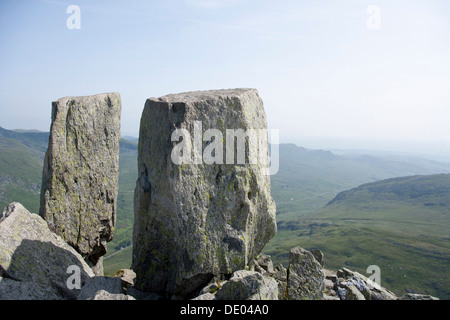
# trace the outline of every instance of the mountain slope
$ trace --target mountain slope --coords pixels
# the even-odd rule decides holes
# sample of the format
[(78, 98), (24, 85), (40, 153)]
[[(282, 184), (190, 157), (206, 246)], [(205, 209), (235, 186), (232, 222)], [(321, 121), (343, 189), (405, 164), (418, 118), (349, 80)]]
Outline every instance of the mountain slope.
[(277, 204), (277, 214), (279, 219), (297, 218), (302, 215), (324, 206), (339, 192), (367, 183), (389, 178), (421, 174), (426, 175), (442, 173), (450, 173), (450, 164), (409, 157), (377, 157), (364, 155), (346, 156), (338, 156), (328, 151), (304, 149), (293, 144), (281, 144), (280, 149), (280, 165), (277, 175), (271, 176), (272, 194)]
[(42, 170), (43, 160), (48, 141), (49, 133), (18, 133), (0, 128), (0, 207), (3, 208), (13, 201), (19, 201), (32, 212), (38, 212), (39, 208), (39, 198)]
[(398, 294), (403, 294), (409, 291), (423, 291), (444, 299), (450, 299), (450, 227), (450, 174), (438, 174), (440, 175), (413, 176), (389, 179), (367, 184), (340, 193), (322, 209), (304, 216), (302, 221), (294, 226), (298, 243), (309, 248), (319, 247), (327, 257), (326, 266), (330, 268), (345, 265), (364, 273), (369, 265), (378, 265), (381, 269), (382, 280), (385, 286)]

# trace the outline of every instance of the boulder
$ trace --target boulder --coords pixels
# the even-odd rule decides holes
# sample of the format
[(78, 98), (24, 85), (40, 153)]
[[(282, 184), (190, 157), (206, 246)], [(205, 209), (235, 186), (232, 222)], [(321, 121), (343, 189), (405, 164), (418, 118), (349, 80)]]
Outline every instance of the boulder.
[[(109, 277), (98, 276), (88, 279), (77, 296), (78, 300), (100, 300), (101, 296), (103, 301), (109, 295), (118, 295), (123, 294), (122, 285), (120, 278), (114, 277)], [(99, 291), (104, 291), (103, 293), (99, 294)], [(105, 291), (108, 294), (104, 294)]]
[(287, 270), (282, 264), (278, 264), (278, 265), (274, 267), (274, 271), (270, 276), (277, 282), (278, 286), (278, 299), (283, 301), (286, 297), (287, 279)]
[(230, 279), (219, 289), (215, 295), (215, 300), (278, 300), (278, 284), (273, 278), (266, 276), (254, 271), (239, 270), (235, 272)]
[(287, 283), (286, 300), (317, 300), (322, 299), (324, 288), (324, 273), (321, 264), (317, 261), (312, 253), (300, 247), (295, 247), (290, 250), (289, 266), (287, 276)]
[(100, 290), (96, 292), (94, 296), (86, 300), (136, 300), (132, 297), (124, 294), (112, 294), (105, 290)]
[(408, 293), (404, 295), (401, 297), (397, 299), (399, 300), (439, 300), (439, 298), (429, 295), (420, 294), (412, 293)]
[[(337, 278), (332, 277), (335, 284), (335, 288), (339, 295), (342, 300), (349, 299), (358, 298), (358, 300), (362, 300), (358, 293), (355, 292), (353, 288), (357, 289), (361, 293), (365, 300), (396, 300), (397, 298), (395, 294), (359, 273), (355, 271), (350, 270), (346, 268), (343, 268), (337, 271)], [(348, 292), (350, 287), (352, 292)]]
[(154, 293), (148, 292), (144, 292), (137, 289), (133, 286), (129, 287), (128, 287), (126, 291), (126, 295), (135, 300), (160, 300), (164, 298)]
[(101, 257), (106, 253), (106, 242), (111, 240), (114, 232), (116, 216), (116, 202), (118, 187), (119, 153), (121, 103), (119, 93), (109, 93), (82, 97), (68, 97), (62, 98), (52, 103), (52, 120), (48, 148), (45, 156), (42, 180), (40, 210), (39, 214), (47, 221), (50, 229), (59, 235), (80, 253), (94, 270), (97, 275), (103, 275), (102, 261)]
[(270, 274), (274, 273), (273, 263), (270, 256), (262, 254), (258, 256), (256, 261), (255, 262), (255, 267), (261, 269), (259, 270), (255, 270), (262, 273), (267, 272)]
[(74, 298), (75, 296), (68, 296), (63, 294), (56, 288), (52, 286), (43, 284), (24, 281), (17, 281), (12, 279), (0, 277), (0, 300), (61, 300), (66, 299), (71, 297)]
[(324, 264), (324, 256), (322, 252), (318, 249), (311, 249), (313, 250), (309, 250), (314, 256), (317, 261), (323, 268)]
[(113, 276), (113, 277), (117, 277), (121, 279), (123, 288), (124, 287), (127, 287), (134, 286), (135, 282), (136, 275), (134, 271), (130, 269), (120, 269), (120, 270), (116, 272)]
[(342, 300), (366, 300), (364, 296), (360, 291), (359, 289), (354, 286), (356, 285), (351, 284), (346, 287), (346, 291), (345, 298)]
[[(153, 292), (169, 297), (175, 295), (185, 299), (203, 287), (216, 275), (227, 274), (246, 268), (276, 232), (275, 205), (270, 193), (270, 177), (268, 173), (268, 151), (267, 124), (262, 100), (253, 88), (191, 92), (147, 99), (141, 118), (138, 152), (138, 177), (135, 190), (135, 214), (132, 269), (136, 272), (136, 287), (141, 290)], [(234, 137), (233, 133), (242, 133), (241, 139)], [(244, 134), (248, 134), (254, 138), (245, 139)]]
[(75, 299), (79, 292), (77, 288), (71, 288), (67, 287), (68, 280), (72, 273), (68, 272), (68, 268), (72, 266), (79, 270), (80, 288), (89, 278), (94, 276), (93, 272), (80, 255), (60, 237), (50, 230), (46, 222), (39, 215), (31, 213), (19, 203), (13, 201), (2, 213), (2, 217), (0, 221), (0, 268), (2, 272), (2, 277), (12, 279), (14, 283), (7, 279), (3, 279), (1, 286), (15, 287), (17, 290), (2, 291), (2, 298), (19, 299), (23, 298), (52, 299)]

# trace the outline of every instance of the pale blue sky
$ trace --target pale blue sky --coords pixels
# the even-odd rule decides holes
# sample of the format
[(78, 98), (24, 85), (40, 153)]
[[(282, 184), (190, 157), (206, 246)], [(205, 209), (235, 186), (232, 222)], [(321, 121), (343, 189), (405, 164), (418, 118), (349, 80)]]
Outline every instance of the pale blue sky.
[[(257, 88), (264, 101), (270, 128), (280, 129), (280, 140), (305, 145), (329, 141), (364, 141), (385, 141), (385, 145), (409, 140), (413, 149), (419, 141), (424, 145), (450, 146), (450, 1), (444, 0), (328, 0), (176, 0), (154, 1), (100, 1), (52, 0), (30, 1), (0, 1), (0, 126), (7, 128), (30, 128), (49, 131), (51, 102), (61, 97), (116, 91), (121, 93), (123, 106), (122, 119), (122, 134), (138, 135), (140, 117), (146, 98), (184, 91), (244, 87)], [(67, 7), (72, 4), (79, 5), (81, 12), (81, 30), (70, 30), (66, 27)], [(380, 7), (380, 29), (367, 29), (367, 9), (371, 4)]]

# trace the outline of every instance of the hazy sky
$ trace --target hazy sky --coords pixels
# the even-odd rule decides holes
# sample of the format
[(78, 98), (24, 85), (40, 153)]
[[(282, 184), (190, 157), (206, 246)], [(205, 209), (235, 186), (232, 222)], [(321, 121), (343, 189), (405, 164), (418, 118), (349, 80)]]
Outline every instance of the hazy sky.
[[(312, 141), (347, 141), (375, 141), (396, 142), (410, 140), (410, 146), (425, 145), (450, 146), (450, 1), (446, 0), (386, 0), (309, 0), (222, 0), (108, 1), (20, 0), (22, 1), (0, 1), (0, 126), (10, 129), (23, 128), (48, 131), (50, 126), (51, 102), (61, 97), (118, 91), (122, 98), (122, 133), (137, 136), (141, 114), (146, 98), (193, 90), (245, 87), (256, 88), (264, 100), (269, 126), (280, 130), (281, 141), (306, 145)], [(68, 29), (66, 21), (72, 15), (65, 12), (70, 5), (78, 5), (80, 9), (80, 29)]]

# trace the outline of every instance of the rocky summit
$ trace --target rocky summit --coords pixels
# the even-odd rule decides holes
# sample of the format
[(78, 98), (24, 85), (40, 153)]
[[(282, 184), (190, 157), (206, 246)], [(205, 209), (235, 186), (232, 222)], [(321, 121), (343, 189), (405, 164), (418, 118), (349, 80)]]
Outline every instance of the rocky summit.
[[(138, 166), (139, 172), (135, 192), (135, 218), (133, 244), (133, 268), (137, 276), (137, 287), (143, 290), (155, 292), (164, 296), (188, 297), (219, 274), (230, 274), (247, 266), (276, 232), (275, 205), (270, 192), (270, 178), (267, 174), (268, 152), (267, 125), (263, 103), (256, 89), (231, 89), (182, 93), (147, 99), (141, 118), (138, 152)], [(262, 133), (259, 137), (246, 137), (256, 132)]]
[(138, 151), (138, 174), (134, 197), (135, 220), (134, 225), (132, 270), (120, 270), (112, 277), (102, 277), (102, 256), (106, 251), (106, 244), (114, 235), (117, 194), (121, 101), (118, 93), (63, 98), (53, 103), (51, 132), (43, 170), (40, 214), (31, 213), (18, 202), (13, 202), (0, 213), (0, 299), (65, 300), (146, 300), (172, 299), (222, 300), (435, 300), (431, 296), (409, 293), (401, 298), (359, 273), (343, 268), (335, 272), (324, 269), (325, 258), (320, 250), (307, 250), (297, 246), (289, 251), (289, 266), (273, 265), (270, 256), (259, 254), (264, 246), (276, 233), (275, 204), (270, 193), (267, 125), (262, 101), (254, 88), (192, 92), (147, 99), (142, 115)]
[[(153, 292), (145, 292), (136, 287), (136, 275), (131, 269), (120, 270), (112, 277), (96, 276), (80, 254), (49, 228), (47, 222), (38, 215), (30, 212), (19, 203), (15, 202), (11, 204), (0, 213), (0, 300), (158, 300), (166, 298)], [(238, 270), (229, 275), (224, 274), (213, 277), (210, 282), (196, 291), (191, 297), (195, 300), (303, 300), (307, 299), (342, 300), (436, 300), (437, 298), (427, 295), (409, 293), (399, 298), (389, 291), (358, 273), (345, 268), (340, 269), (336, 272), (324, 269), (311, 251), (296, 247), (291, 250), (288, 268), (281, 265), (273, 266), (270, 256), (260, 255), (251, 261), (247, 270)]]
[(52, 120), (48, 147), (45, 157), (42, 179), (40, 214), (47, 222), (51, 230), (60, 236), (80, 253), (99, 275), (103, 274), (102, 262), (101, 258), (106, 252), (106, 242), (111, 240), (114, 232), (116, 213), (116, 201), (118, 189), (119, 155), (121, 100), (119, 93), (109, 93), (83, 97), (70, 97), (62, 98), (52, 103)]

